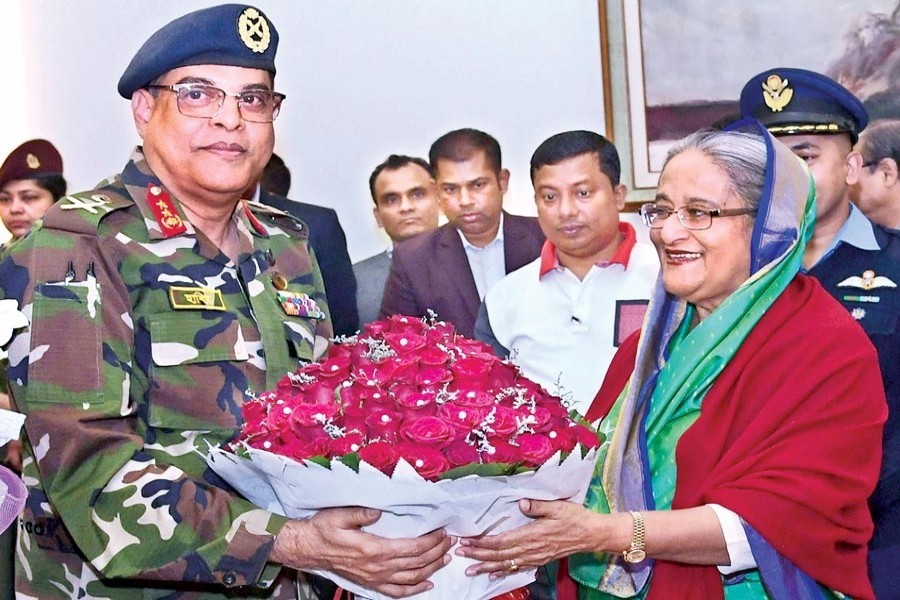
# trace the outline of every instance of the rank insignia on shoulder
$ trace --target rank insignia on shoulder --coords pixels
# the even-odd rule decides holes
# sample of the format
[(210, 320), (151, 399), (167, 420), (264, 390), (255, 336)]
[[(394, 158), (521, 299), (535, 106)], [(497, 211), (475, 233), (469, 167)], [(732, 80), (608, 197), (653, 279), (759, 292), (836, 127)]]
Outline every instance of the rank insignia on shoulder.
[(297, 293), (280, 290), (276, 292), (278, 301), (285, 313), (289, 315), (317, 319), (324, 319), (326, 314), (319, 308), (314, 300), (304, 293)]
[(187, 228), (179, 215), (177, 210), (171, 198), (167, 192), (158, 185), (153, 184), (149, 184), (147, 190), (147, 198), (148, 204), (164, 237), (169, 238), (186, 232)]
[(872, 289), (881, 288), (896, 288), (897, 284), (887, 277), (883, 276), (876, 276), (875, 271), (870, 269), (864, 271), (861, 277), (857, 276), (852, 276), (845, 279), (837, 284), (838, 287), (848, 287), (859, 288), (867, 291)]
[(221, 290), (203, 287), (185, 287), (173, 286), (169, 288), (169, 297), (172, 308), (176, 310), (211, 310), (224, 311), (226, 308)]

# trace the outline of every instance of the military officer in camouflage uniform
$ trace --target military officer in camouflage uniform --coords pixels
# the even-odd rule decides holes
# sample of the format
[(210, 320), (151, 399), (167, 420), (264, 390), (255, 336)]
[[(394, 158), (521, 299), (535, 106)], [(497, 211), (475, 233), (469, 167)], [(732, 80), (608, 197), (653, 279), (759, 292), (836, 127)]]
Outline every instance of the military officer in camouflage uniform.
[(446, 562), (450, 539), (441, 531), (413, 540), (388, 540), (363, 533), (359, 527), (377, 520), (377, 512), (354, 508), (324, 510), (308, 521), (289, 521), (243, 501), (205, 465), (205, 451), (234, 439), (241, 425), (241, 406), (246, 397), (271, 387), (300, 360), (314, 360), (326, 349), (331, 330), (322, 282), (314, 255), (307, 248), (306, 226), (277, 210), (240, 201), (241, 192), (258, 176), (274, 148), (273, 124), (283, 97), (272, 90), (278, 32), (260, 11), (240, 4), (199, 10), (166, 25), (142, 46), (119, 82), (119, 93), (129, 99), (142, 142), (118, 177), (95, 190), (64, 197), (47, 214), (42, 225), (13, 248), (0, 264), (1, 296), (18, 300), (32, 323), (11, 342), (9, 375), (14, 403), (26, 416), (24, 473), (30, 496), (19, 527), (16, 586), (19, 598), (95, 598), (296, 597), (290, 568), (331, 570), (395, 596), (428, 590), (427, 578)]

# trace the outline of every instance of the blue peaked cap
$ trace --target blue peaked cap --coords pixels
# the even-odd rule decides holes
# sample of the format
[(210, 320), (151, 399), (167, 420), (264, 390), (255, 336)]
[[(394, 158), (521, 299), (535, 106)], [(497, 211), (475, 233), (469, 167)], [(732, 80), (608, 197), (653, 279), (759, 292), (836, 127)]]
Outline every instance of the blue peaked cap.
[(757, 118), (773, 135), (831, 134), (848, 133), (854, 143), (869, 121), (869, 116), (862, 102), (852, 93), (834, 80), (816, 72), (794, 68), (775, 68), (764, 71), (752, 78), (743, 88), (740, 98), (741, 116)]
[(226, 4), (195, 11), (174, 20), (155, 32), (142, 46), (135, 55), (118, 82), (118, 93), (129, 100), (135, 91), (145, 86), (161, 75), (175, 68), (192, 65), (209, 64), (244, 67), (265, 70), (274, 75), (276, 70), (274, 62), (279, 36), (274, 26), (260, 10), (244, 4)]

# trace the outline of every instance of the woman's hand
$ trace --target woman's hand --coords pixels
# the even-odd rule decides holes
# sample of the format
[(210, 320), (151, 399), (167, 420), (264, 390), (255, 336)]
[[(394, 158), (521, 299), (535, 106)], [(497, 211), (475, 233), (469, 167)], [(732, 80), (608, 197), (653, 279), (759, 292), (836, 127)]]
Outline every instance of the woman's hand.
[(493, 578), (522, 569), (538, 567), (565, 556), (580, 552), (592, 552), (627, 547), (630, 539), (630, 515), (602, 515), (585, 508), (581, 505), (566, 501), (556, 501), (520, 500), (519, 507), (523, 514), (535, 519), (531, 524), (497, 535), (461, 539), (456, 554), (481, 561), (467, 569), (466, 574), (471, 576), (489, 572)]

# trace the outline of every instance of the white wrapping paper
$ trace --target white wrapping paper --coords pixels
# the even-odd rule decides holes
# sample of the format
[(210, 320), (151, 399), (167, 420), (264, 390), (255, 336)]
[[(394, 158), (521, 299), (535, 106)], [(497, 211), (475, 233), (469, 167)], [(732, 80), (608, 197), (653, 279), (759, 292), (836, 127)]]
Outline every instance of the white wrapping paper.
[[(509, 530), (526, 524), (531, 520), (518, 510), (517, 501), (524, 498), (543, 500), (569, 499), (578, 503), (583, 502), (594, 468), (597, 450), (592, 450), (583, 459), (578, 448), (559, 465), (559, 453), (536, 471), (501, 477), (468, 476), (462, 479), (430, 482), (418, 475), (412, 467), (401, 459), (391, 477), (361, 461), (358, 473), (338, 461), (332, 461), (330, 469), (314, 463), (302, 463), (261, 450), (249, 449), (249, 460), (214, 447), (207, 456), (210, 466), (250, 501), (267, 510), (292, 518), (307, 518), (323, 507), (362, 506), (383, 511), (379, 521), (363, 529), (369, 533), (389, 538), (415, 537), (442, 527), (452, 536), (467, 537)], [(411, 597), (417, 600), (452, 599), (486, 599), (523, 586), (534, 580), (535, 570), (525, 570), (492, 581), (487, 575), (467, 577), (464, 570), (476, 561), (455, 555), (451, 549), (452, 561), (432, 576), (433, 590)], [(381, 600), (387, 597), (328, 572), (317, 572), (348, 590), (372, 600)]]

